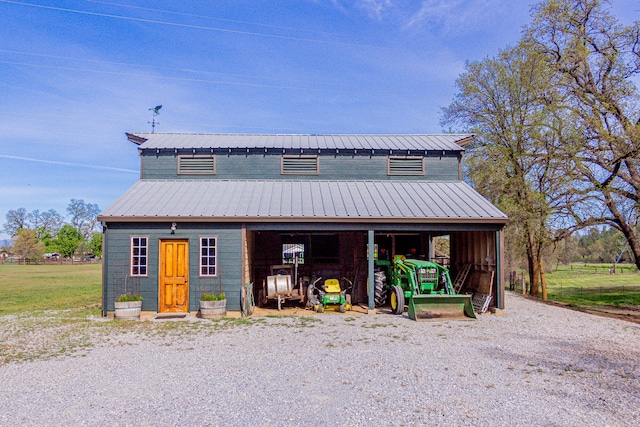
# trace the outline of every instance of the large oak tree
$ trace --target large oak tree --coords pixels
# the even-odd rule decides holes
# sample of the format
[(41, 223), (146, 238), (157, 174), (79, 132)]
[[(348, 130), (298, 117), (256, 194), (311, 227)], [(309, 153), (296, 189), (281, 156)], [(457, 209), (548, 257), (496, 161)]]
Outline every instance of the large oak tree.
[(559, 138), (564, 131), (563, 110), (557, 107), (560, 103), (549, 87), (549, 77), (543, 58), (535, 55), (523, 44), (503, 51), (496, 57), (466, 64), (465, 70), (457, 80), (458, 93), (452, 104), (444, 110), (443, 124), (477, 134), (473, 144), (467, 147), (467, 173), (474, 186), (510, 216), (510, 223), (506, 230), (508, 242), (512, 242), (511, 251), (520, 247), (527, 258), (532, 295), (538, 295), (541, 286), (543, 297), (547, 297), (541, 258), (551, 239), (548, 223), (557, 206), (554, 194), (564, 181), (556, 152)]
[(568, 231), (596, 224), (606, 224), (620, 230), (625, 237), (634, 256), (635, 264), (640, 268), (640, 232), (639, 227), (640, 199), (640, 98), (637, 85), (640, 68), (640, 25), (637, 20), (632, 26), (623, 26), (607, 11), (607, 1), (593, 0), (549, 0), (538, 5), (534, 10), (533, 20), (526, 32), (526, 42), (543, 57), (551, 73), (551, 82), (556, 92), (561, 95), (577, 126), (581, 130), (559, 147), (565, 160), (566, 174), (572, 179), (571, 186), (565, 189), (563, 213), (568, 221)]

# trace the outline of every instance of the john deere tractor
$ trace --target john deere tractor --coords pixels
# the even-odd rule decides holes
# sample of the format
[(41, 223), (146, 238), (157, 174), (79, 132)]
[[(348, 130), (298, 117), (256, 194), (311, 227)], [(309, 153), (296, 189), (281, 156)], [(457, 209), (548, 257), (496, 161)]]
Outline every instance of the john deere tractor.
[(406, 302), (408, 304), (408, 315), (412, 320), (458, 318), (464, 317), (476, 318), (472, 305), (471, 296), (455, 294), (449, 274), (448, 269), (436, 263), (424, 260), (406, 259), (401, 256), (396, 256), (393, 262), (381, 260), (375, 262), (379, 272), (376, 278), (376, 301), (387, 299), (383, 295), (387, 294), (393, 314), (403, 314)]

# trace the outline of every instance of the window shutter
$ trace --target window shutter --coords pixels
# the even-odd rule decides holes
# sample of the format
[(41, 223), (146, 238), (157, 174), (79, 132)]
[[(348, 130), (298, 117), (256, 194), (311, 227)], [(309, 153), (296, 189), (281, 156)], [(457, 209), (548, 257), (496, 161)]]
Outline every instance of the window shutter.
[(215, 165), (215, 156), (195, 156), (187, 157), (180, 156), (178, 159), (178, 174), (216, 174)]
[(391, 175), (418, 176), (424, 175), (424, 162), (422, 157), (388, 157), (388, 174)]
[(284, 174), (309, 175), (315, 175), (319, 173), (319, 164), (317, 156), (282, 156), (282, 160), (281, 173)]

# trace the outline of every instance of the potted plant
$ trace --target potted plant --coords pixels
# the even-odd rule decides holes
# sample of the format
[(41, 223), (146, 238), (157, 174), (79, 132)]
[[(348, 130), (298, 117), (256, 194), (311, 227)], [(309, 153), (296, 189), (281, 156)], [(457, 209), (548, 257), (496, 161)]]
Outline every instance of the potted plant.
[(120, 319), (139, 319), (140, 317), (142, 303), (143, 297), (137, 294), (128, 293), (124, 293), (119, 296), (114, 302), (115, 312), (115, 318)]
[(226, 313), (226, 297), (224, 292), (217, 293), (209, 293), (205, 292), (201, 295), (200, 302), (200, 314), (201, 318), (218, 320), (223, 318)]

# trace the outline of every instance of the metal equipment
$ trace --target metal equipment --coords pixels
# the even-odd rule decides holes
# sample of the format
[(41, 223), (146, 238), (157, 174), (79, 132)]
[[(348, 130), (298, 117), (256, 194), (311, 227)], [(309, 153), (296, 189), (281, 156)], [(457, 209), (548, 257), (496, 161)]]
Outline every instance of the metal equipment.
[(352, 284), (347, 278), (342, 279), (349, 282), (349, 286), (344, 289), (341, 288), (339, 279), (328, 279), (323, 282), (320, 276), (307, 288), (307, 304), (319, 313), (324, 312), (327, 307), (332, 307), (343, 313), (351, 309), (351, 304), (347, 295), (347, 291), (352, 288)]
[(264, 299), (261, 303), (265, 304), (269, 300), (276, 300), (278, 310), (281, 309), (282, 304), (285, 300), (304, 301), (305, 297), (305, 292), (302, 283), (296, 283), (294, 277), (297, 275), (296, 266), (288, 265), (277, 265), (271, 266), (271, 275), (267, 276), (263, 284), (263, 293)]
[(448, 269), (436, 263), (424, 260), (406, 259), (401, 256), (396, 256), (392, 262), (383, 260), (376, 261), (376, 267), (385, 274), (387, 279), (385, 287), (388, 293), (391, 309), (394, 314), (402, 314), (408, 301), (408, 316), (414, 320), (460, 318), (465, 317), (476, 318), (472, 304), (471, 295), (461, 295), (455, 293), (449, 274)]

